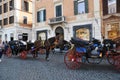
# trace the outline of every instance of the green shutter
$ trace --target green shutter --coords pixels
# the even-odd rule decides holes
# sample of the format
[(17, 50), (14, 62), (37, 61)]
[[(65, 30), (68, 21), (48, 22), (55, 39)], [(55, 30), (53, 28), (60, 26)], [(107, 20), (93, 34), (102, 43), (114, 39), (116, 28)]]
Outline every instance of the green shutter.
[(108, 0), (103, 0), (102, 3), (103, 7), (102, 5), (103, 11), (103, 15), (107, 15), (108, 13)]
[(77, 15), (78, 13), (78, 0), (75, 0), (74, 3), (74, 14)]
[(40, 17), (39, 12), (39, 10), (37, 13), (37, 22), (40, 22), (39, 15)]
[(43, 11), (44, 15), (44, 21), (46, 21), (46, 10)]
[(120, 13), (120, 0), (118, 0), (116, 1), (117, 9), (117, 13)]
[(88, 7), (89, 9), (88, 4), (88, 0), (85, 0), (85, 13), (88, 13), (89, 12)]

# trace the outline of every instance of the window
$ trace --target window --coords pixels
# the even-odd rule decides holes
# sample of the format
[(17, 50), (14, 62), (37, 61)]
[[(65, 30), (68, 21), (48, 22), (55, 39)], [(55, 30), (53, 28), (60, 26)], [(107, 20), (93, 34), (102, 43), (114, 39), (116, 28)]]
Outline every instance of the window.
[(23, 41), (27, 41), (28, 39), (28, 33), (23, 33), (22, 35)]
[(116, 0), (108, 0), (108, 10), (109, 14), (116, 13)]
[(8, 23), (8, 18), (5, 18), (4, 21), (4, 25), (7, 25)]
[(0, 14), (2, 14), (2, 6), (0, 6)]
[(62, 7), (63, 6), (60, 5), (56, 6), (56, 17), (62, 16)]
[(26, 1), (24, 1), (24, 6), (23, 10), (25, 11), (29, 11), (29, 3)]
[(9, 24), (15, 23), (14, 22), (14, 16), (10, 16), (12, 17), (9, 17)]
[(41, 22), (46, 21), (46, 10), (44, 9), (45, 10), (41, 10), (37, 12), (37, 22)]
[(14, 9), (14, 0), (11, 0), (9, 3), (9, 7), (10, 5), (9, 9), (10, 11)]
[(5, 14), (8, 10), (8, 3), (5, 3), (4, 6), (4, 12)]
[(78, 14), (85, 13), (85, 2), (83, 0), (82, 2), (78, 2)]
[(2, 20), (0, 20), (0, 26), (2, 26)]
[(25, 15), (23, 18), (23, 23), (26, 24), (27, 24), (27, 17)]
[(88, 0), (74, 0), (74, 13), (75, 15), (84, 13), (88, 13)]

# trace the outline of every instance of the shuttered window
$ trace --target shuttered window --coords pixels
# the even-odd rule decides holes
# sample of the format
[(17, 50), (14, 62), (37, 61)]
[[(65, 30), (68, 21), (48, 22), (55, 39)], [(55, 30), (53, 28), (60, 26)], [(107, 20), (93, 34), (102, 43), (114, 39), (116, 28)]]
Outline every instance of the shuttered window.
[(84, 13), (88, 13), (88, 0), (75, 0), (74, 3), (74, 13), (75, 15)]
[(45, 10), (41, 10), (37, 12), (37, 22), (41, 22), (46, 21), (46, 10), (44, 9)]
[(63, 6), (60, 5), (56, 6), (56, 17), (62, 16), (62, 7)]
[(4, 6), (4, 12), (5, 14), (8, 10), (8, 3), (5, 3)]

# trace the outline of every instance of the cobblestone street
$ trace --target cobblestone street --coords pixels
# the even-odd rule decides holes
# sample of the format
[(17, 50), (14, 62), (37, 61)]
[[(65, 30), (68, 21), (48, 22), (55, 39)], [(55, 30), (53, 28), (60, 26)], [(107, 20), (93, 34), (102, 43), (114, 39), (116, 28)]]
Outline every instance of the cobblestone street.
[(0, 64), (0, 80), (120, 80), (120, 73), (119, 73), (112, 68), (114, 67), (110, 66), (107, 62), (104, 62), (98, 65), (93, 65), (87, 64), (83, 65), (80, 69), (74, 70), (72, 70), (68, 69), (64, 63), (64, 54), (60, 54), (56, 53), (58, 54), (50, 54), (50, 61), (44, 61), (45, 55), (38, 55), (40, 56), (36, 59), (33, 59), (31, 55), (30, 54), (26, 60), (23, 60), (18, 57), (6, 58), (8, 57), (3, 56), (2, 62)]

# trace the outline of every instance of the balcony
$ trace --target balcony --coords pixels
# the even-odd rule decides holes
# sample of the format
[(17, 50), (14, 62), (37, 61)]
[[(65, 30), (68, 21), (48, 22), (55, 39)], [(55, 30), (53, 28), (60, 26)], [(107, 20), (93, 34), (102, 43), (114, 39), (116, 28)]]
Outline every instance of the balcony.
[(49, 25), (56, 24), (60, 23), (65, 22), (65, 16), (59, 16), (61, 17), (57, 17), (49, 19), (48, 25), (49, 23)]

